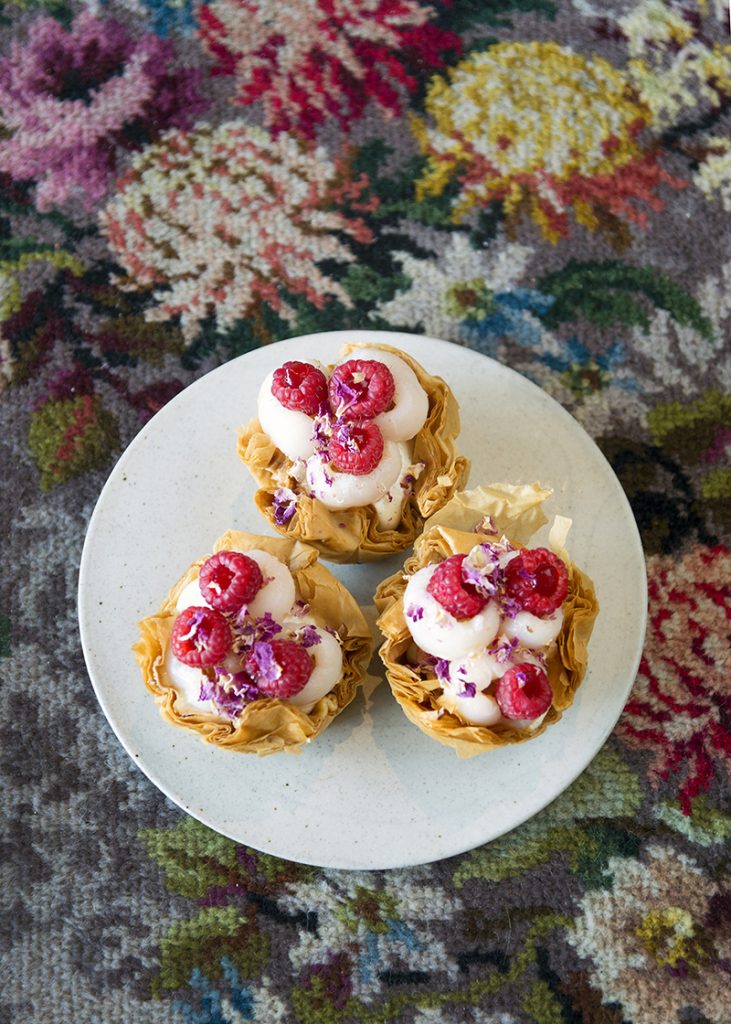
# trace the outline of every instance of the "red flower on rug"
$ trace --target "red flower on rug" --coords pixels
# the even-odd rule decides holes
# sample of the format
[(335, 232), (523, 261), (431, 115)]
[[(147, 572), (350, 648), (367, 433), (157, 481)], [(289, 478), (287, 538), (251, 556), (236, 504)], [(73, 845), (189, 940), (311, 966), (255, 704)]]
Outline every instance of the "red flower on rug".
[(714, 779), (731, 766), (731, 732), (728, 724), (731, 705), (728, 683), (731, 660), (728, 643), (729, 620), (731, 616), (731, 551), (721, 545), (714, 547), (696, 546), (678, 560), (663, 555), (648, 559), (649, 611), (647, 638), (635, 688), (618, 727), (618, 734), (633, 746), (651, 749), (650, 775), (656, 784), (678, 772), (683, 779), (678, 796), (683, 813), (690, 814), (693, 797), (708, 789)]
[(214, 74), (235, 76), (237, 87), (236, 102), (246, 105), (263, 100), (266, 124), (273, 132), (296, 131), (311, 139), (320, 125), (335, 119), (344, 130), (361, 116), (369, 100), (374, 100), (390, 117), (402, 111), (400, 89), (413, 93), (418, 82), (408, 68), (433, 69), (444, 67), (443, 53), (461, 54), (462, 45), (458, 36), (429, 23), (436, 11), (416, 0), (292, 0), (287, 5), (274, 0), (215, 0), (199, 8), (200, 33), (217, 64)]

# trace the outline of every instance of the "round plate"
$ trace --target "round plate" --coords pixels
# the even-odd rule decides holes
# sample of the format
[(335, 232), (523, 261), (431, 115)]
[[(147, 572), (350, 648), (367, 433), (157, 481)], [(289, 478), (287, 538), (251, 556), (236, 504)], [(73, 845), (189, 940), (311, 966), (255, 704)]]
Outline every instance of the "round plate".
[[(317, 334), (284, 341), (236, 358), (189, 386), (148, 422), (120, 459), (104, 487), (88, 527), (80, 568), (79, 605), (81, 637), (88, 670), (102, 708), (122, 745), (154, 784), (185, 811), (220, 833), (259, 850), (302, 863), (345, 869), (380, 869), (427, 863), (471, 849), (521, 824), (559, 795), (582, 771), (604, 743), (623, 708), (640, 660), (646, 617), (646, 576), (640, 539), (628, 502), (611, 468), (588, 435), (563, 408), (527, 379), (490, 359), (447, 342), (409, 334), (356, 331)], [(259, 757), (220, 750), (165, 722), (144, 686), (131, 650), (138, 620), (156, 611), (175, 580), (229, 528), (271, 533), (253, 504), (254, 482), (234, 449), (238, 429), (254, 414), (260, 379), (285, 360), (313, 358), (332, 363), (344, 342), (386, 342), (411, 354), (430, 372), (446, 378), (461, 405), (460, 450), (473, 461), (469, 484), (538, 481), (554, 490), (545, 511), (573, 517), (568, 546), (574, 561), (594, 580), (601, 609), (590, 643), (590, 668), (573, 705), (558, 723), (531, 742), (503, 748), (466, 761), (426, 736), (406, 720), (384, 680), (368, 702), (362, 695), (302, 754)], [(356, 597), (374, 624), (372, 596), (379, 581), (402, 564), (403, 555), (367, 565), (329, 566)], [(376, 655), (370, 671), (384, 677)]]

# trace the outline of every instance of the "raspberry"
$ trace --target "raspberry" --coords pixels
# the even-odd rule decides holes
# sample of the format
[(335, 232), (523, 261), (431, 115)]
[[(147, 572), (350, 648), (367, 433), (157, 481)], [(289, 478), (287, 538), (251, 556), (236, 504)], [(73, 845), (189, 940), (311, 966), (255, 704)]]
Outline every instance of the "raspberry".
[(375, 360), (352, 359), (335, 368), (330, 378), (328, 387), (331, 406), (337, 417), (346, 416), (350, 419), (359, 420), (371, 419), (390, 407), (396, 387), (391, 372), (385, 364)]
[(182, 611), (177, 617), (174, 623), (171, 636), (171, 646), (174, 656), (184, 664), (194, 667), (212, 666), (221, 662), (231, 650), (232, 643), (230, 627), (224, 615), (219, 611), (204, 607), (193, 606)]
[(507, 595), (514, 600), (526, 611), (540, 617), (549, 616), (561, 606), (567, 595), (568, 589), (568, 573), (565, 565), (560, 558), (546, 548), (524, 549), (507, 564), (505, 571), (505, 587)]
[(260, 568), (256, 561), (243, 553), (232, 551), (220, 551), (209, 558), (200, 569), (199, 585), (202, 597), (212, 608), (226, 612), (237, 612), (242, 606), (251, 602), (263, 585), (263, 576)]
[(481, 594), (469, 583), (464, 580), (462, 572), (462, 564), (466, 556), (462, 553), (450, 557), (439, 564), (430, 579), (426, 589), (445, 610), (458, 620), (469, 619), (479, 613), (488, 604), (488, 599)]
[(336, 426), (330, 439), (328, 449), (330, 460), (337, 470), (355, 475), (362, 475), (372, 472), (379, 463), (383, 454), (384, 444), (382, 435), (376, 424), (371, 421), (343, 422)]
[(269, 696), (284, 698), (293, 696), (303, 689), (313, 670), (313, 661), (305, 648), (296, 641), (276, 639), (269, 642), (257, 642), (245, 665), (246, 670), (251, 676), (262, 693)]
[(309, 364), (296, 361), (288, 361), (274, 371), (271, 390), (273, 394), (284, 407), (310, 415), (316, 415), (328, 401), (328, 386), (326, 377), (320, 370)]
[(526, 662), (513, 665), (496, 683), (495, 698), (504, 717), (511, 720), (522, 719), (532, 720), (546, 712), (551, 704), (553, 695), (546, 672), (535, 664)]

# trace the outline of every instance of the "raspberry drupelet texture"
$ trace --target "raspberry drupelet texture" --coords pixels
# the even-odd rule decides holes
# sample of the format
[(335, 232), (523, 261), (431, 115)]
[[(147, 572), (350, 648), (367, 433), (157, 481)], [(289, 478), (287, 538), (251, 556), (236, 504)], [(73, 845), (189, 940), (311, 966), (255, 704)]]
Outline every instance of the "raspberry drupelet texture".
[(391, 371), (384, 363), (374, 360), (352, 359), (335, 368), (328, 383), (330, 405), (336, 416), (356, 420), (371, 419), (390, 408), (394, 397), (395, 383)]
[(222, 662), (231, 650), (232, 642), (230, 626), (224, 615), (219, 611), (205, 607), (192, 606), (181, 612), (177, 617), (174, 623), (171, 636), (171, 647), (173, 655), (181, 662), (192, 667), (208, 667)]
[(303, 689), (311, 675), (314, 667), (312, 659), (303, 645), (291, 640), (275, 639), (270, 642), (257, 643), (246, 661), (245, 668), (261, 692), (266, 695), (279, 698), (288, 698), (294, 696)]
[(240, 552), (230, 551), (221, 551), (210, 557), (201, 568), (199, 582), (202, 597), (212, 608), (226, 612), (236, 612), (252, 601), (263, 585), (264, 580), (260, 567), (254, 559)]
[(463, 579), (462, 565), (466, 556), (458, 553), (446, 559), (437, 566), (428, 583), (426, 589), (443, 608), (458, 620), (468, 619), (478, 614), (488, 604), (488, 599), (478, 592), (475, 587)]
[(310, 364), (297, 361), (288, 361), (274, 371), (271, 390), (273, 395), (285, 408), (312, 416), (317, 414), (328, 402), (328, 382), (322, 371)]
[(550, 707), (553, 697), (547, 674), (543, 669), (532, 663), (524, 662), (513, 666), (498, 680), (495, 691), (495, 698), (503, 716), (510, 720), (533, 720), (546, 712)]
[(384, 443), (382, 435), (377, 425), (371, 421), (361, 422), (341, 422), (335, 428), (328, 444), (328, 452), (331, 463), (338, 471), (355, 475), (364, 475), (373, 471), (378, 465), (383, 455)]
[(505, 570), (505, 589), (508, 596), (513, 599), (525, 610), (536, 616), (543, 617), (553, 614), (562, 604), (568, 594), (568, 573), (564, 562), (552, 552), (545, 548), (525, 549), (509, 562)]

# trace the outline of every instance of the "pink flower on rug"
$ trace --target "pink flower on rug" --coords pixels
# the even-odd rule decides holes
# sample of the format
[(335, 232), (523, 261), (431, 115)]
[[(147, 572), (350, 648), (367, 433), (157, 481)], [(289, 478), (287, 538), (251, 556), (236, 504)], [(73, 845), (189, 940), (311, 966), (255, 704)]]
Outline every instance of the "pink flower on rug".
[(729, 622), (731, 618), (731, 552), (723, 546), (712, 548), (697, 546), (679, 559), (659, 555), (648, 559), (649, 615), (645, 648), (633, 694), (618, 725), (618, 734), (632, 745), (652, 752), (650, 775), (657, 783), (678, 772), (683, 780), (679, 793), (680, 804), (685, 814), (690, 814), (693, 797), (708, 788), (717, 774), (728, 773), (731, 763), (731, 733), (728, 728), (730, 656), (728, 644)]
[(407, 66), (434, 69), (444, 67), (444, 52), (461, 53), (460, 37), (429, 23), (435, 11), (416, 0), (291, 0), (287, 4), (274, 0), (216, 0), (199, 8), (200, 33), (218, 63), (214, 73), (236, 76), (237, 102), (246, 105), (262, 99), (267, 126), (274, 132), (297, 131), (312, 139), (318, 126), (334, 119), (345, 129), (360, 116), (371, 98), (391, 116), (401, 111), (401, 90), (414, 91), (418, 83)]
[(351, 179), (344, 163), (332, 162), (325, 151), (283, 134), (274, 138), (260, 129), (232, 121), (214, 128), (205, 124), (190, 133), (171, 131), (136, 157), (129, 171), (118, 183), (116, 195), (101, 214), (101, 225), (129, 278), (116, 283), (128, 290), (154, 289), (159, 306), (146, 310), (148, 320), (168, 320), (179, 317), (185, 338), (193, 340), (202, 321), (212, 316), (219, 330), (226, 330), (246, 316), (262, 331), (262, 308), (264, 304), (292, 322), (296, 314), (281, 293), (303, 297), (319, 309), (332, 297), (349, 307), (352, 303), (345, 289), (318, 266), (321, 261), (351, 262), (356, 258), (342, 239), (343, 234), (362, 243), (371, 242), (371, 232), (360, 216), (346, 216), (338, 207), (365, 212), (374, 204), (361, 198), (368, 181), (365, 175)]
[(86, 10), (77, 16), (68, 30), (52, 18), (42, 17), (31, 24), (25, 44), (14, 40), (9, 55), (0, 62), (0, 112), (5, 135), (0, 142), (0, 170), (18, 181), (37, 181), (36, 204), (41, 212), (76, 197), (89, 209), (103, 198), (116, 167), (118, 150), (139, 148), (162, 130), (172, 126), (186, 127), (208, 106), (197, 91), (201, 73), (196, 69), (174, 70), (172, 43), (149, 34), (135, 40), (123, 25), (111, 19), (99, 19)]

